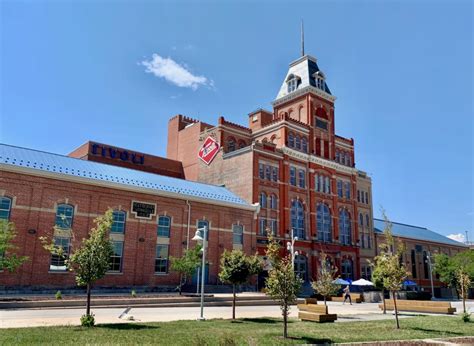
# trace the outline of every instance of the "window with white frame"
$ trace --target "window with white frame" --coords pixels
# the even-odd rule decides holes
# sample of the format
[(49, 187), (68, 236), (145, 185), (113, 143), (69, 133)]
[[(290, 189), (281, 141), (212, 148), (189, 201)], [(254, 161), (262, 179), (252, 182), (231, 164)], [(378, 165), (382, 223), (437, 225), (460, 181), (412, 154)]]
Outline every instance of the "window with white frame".
[(307, 153), (308, 151), (308, 143), (306, 138), (304, 136), (301, 140), (301, 148), (304, 153)]
[(260, 202), (259, 200), (261, 208), (267, 208), (267, 194), (266, 196), (265, 192), (261, 192), (260, 195)]
[(275, 235), (276, 237), (278, 230), (278, 225), (277, 220), (273, 219), (269, 219), (271, 220), (268, 220), (269, 227), (274, 237)]
[(297, 150), (301, 150), (301, 139), (299, 135), (296, 135), (295, 140), (295, 147)]
[(165, 274), (168, 272), (169, 250), (169, 245), (163, 244), (158, 244), (156, 245), (155, 266), (155, 273), (158, 274)]
[(265, 177), (267, 180), (271, 180), (272, 179), (271, 174), (271, 167), (267, 165), (265, 167)]
[(291, 77), (287, 82), (287, 90), (289, 94), (297, 89), (298, 80), (295, 76), (291, 76)]
[(264, 177), (264, 164), (260, 163), (259, 164), (259, 177), (260, 179), (264, 179), (265, 175)]
[(288, 146), (292, 148), (295, 146), (295, 138), (293, 133), (291, 131), (288, 136)]
[(113, 254), (110, 258), (109, 267), (109, 271), (112, 272), (121, 272), (122, 270), (123, 247), (123, 241), (112, 241), (113, 250)]
[(303, 205), (301, 201), (295, 199), (291, 203), (291, 226), (294, 231), (294, 235), (298, 237), (300, 239), (306, 239), (305, 226), (305, 218)]
[(351, 222), (349, 213), (344, 209), (342, 209), (339, 213), (339, 224), (340, 242), (344, 245), (350, 245), (351, 241)]
[(272, 167), (272, 180), (275, 182), (279, 181), (278, 180), (278, 168), (276, 167)]
[(238, 224), (234, 224), (233, 226), (232, 224), (233, 238), (233, 244), (240, 245), (244, 244), (243, 243), (243, 226)]
[(327, 205), (323, 203), (319, 203), (317, 207), (317, 214), (316, 218), (317, 224), (317, 230), (318, 240), (324, 242), (331, 242), (332, 237), (331, 236), (332, 231), (331, 222), (331, 216), (330, 211)]
[(345, 182), (345, 197), (346, 199), (350, 199), (351, 197), (351, 183), (349, 182)]
[(267, 220), (264, 218), (259, 218), (259, 234), (265, 236), (267, 235), (267, 229), (266, 231), (267, 225)]
[(161, 215), (158, 218), (157, 232), (157, 236), (160, 237), (169, 238), (170, 236), (171, 219), (169, 216)]
[(305, 180), (306, 175), (304, 170), (302, 169), (300, 169), (298, 173), (299, 183), (299, 187), (301, 188), (305, 188), (306, 186), (306, 178)]
[(330, 194), (331, 192), (331, 188), (330, 179), (329, 177), (325, 177), (324, 192), (325, 193)]
[(56, 218), (55, 223), (58, 228), (65, 229), (70, 229), (72, 226), (73, 220), (74, 210), (73, 206), (66, 204), (60, 204), (57, 206), (56, 213)]
[(290, 168), (290, 185), (297, 186), (296, 172), (296, 168), (292, 166)]
[(12, 203), (12, 199), (8, 197), (0, 197), (0, 219), (7, 220), (9, 220), (10, 216)]
[(343, 182), (341, 180), (337, 180), (337, 187), (338, 197), (342, 198), (343, 196)]
[(70, 248), (70, 237), (53, 237), (53, 242), (55, 247), (55, 251), (51, 254), (49, 270), (52, 271), (67, 271), (66, 262), (69, 258)]
[(273, 209), (278, 209), (278, 199), (276, 195), (275, 194), (271, 194), (270, 199), (270, 208)]
[(114, 210), (113, 213), (113, 221), (110, 232), (112, 233), (116, 233), (123, 234), (125, 231), (126, 213), (123, 211), (118, 210)]

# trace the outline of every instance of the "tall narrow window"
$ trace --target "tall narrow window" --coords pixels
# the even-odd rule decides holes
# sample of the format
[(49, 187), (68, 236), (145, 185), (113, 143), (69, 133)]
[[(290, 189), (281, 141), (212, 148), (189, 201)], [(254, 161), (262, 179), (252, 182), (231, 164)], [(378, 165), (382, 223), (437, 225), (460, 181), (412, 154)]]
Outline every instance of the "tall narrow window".
[(324, 192), (328, 194), (332, 193), (331, 192), (330, 183), (330, 179), (329, 177), (325, 177), (325, 187)]
[(125, 231), (125, 227), (126, 213), (123, 211), (116, 210), (114, 211), (113, 212), (113, 222), (111, 228), (111, 233), (118, 233), (123, 234)]
[(271, 167), (267, 165), (266, 167), (265, 165), (265, 177), (267, 180), (271, 180)]
[(12, 199), (7, 197), (1, 197), (0, 200), (0, 219), (7, 220), (9, 220), (10, 216), (12, 201)]
[(307, 273), (307, 260), (306, 256), (302, 255), (296, 255), (294, 261), (294, 270), (297, 275), (305, 282), (308, 280)]
[(302, 204), (301, 201), (297, 200), (293, 200), (291, 204), (291, 226), (294, 231), (294, 235), (298, 237), (300, 239), (305, 239), (305, 222), (304, 209)]
[(337, 183), (338, 197), (342, 198), (343, 196), (343, 182), (340, 180), (338, 180)]
[(260, 235), (262, 235), (266, 236), (267, 234), (267, 229), (266, 231), (267, 225), (267, 220), (264, 218), (260, 218), (259, 221), (259, 231)]
[(233, 244), (240, 245), (244, 244), (243, 243), (243, 226), (241, 225), (234, 224), (233, 226), (232, 224), (233, 236)]
[(296, 135), (295, 140), (295, 148), (299, 150), (301, 150), (301, 140), (299, 135)]
[(70, 251), (70, 237), (54, 237), (53, 240), (55, 247), (59, 250), (57, 254), (52, 254), (51, 257), (49, 271), (66, 271), (67, 267), (66, 266), (66, 260), (68, 260)]
[(357, 201), (360, 202), (360, 190), (357, 190)]
[(271, 209), (278, 209), (278, 199), (276, 195), (274, 194), (272, 194), (270, 198), (271, 198), (270, 201), (270, 205)]
[(368, 192), (365, 192), (365, 203), (368, 204), (369, 204)]
[(287, 83), (287, 90), (289, 94), (297, 89), (297, 79), (296, 77), (292, 77)]
[[(209, 222), (206, 220), (199, 220), (197, 226), (197, 228), (203, 230), (201, 229), (207, 228), (207, 233), (206, 240), (209, 240), (209, 232), (210, 234)], [(203, 233), (202, 236), (204, 236)]]
[(168, 271), (169, 248), (169, 245), (159, 244), (156, 245), (155, 266), (155, 273), (158, 274), (166, 274)]
[(368, 214), (366, 214), (366, 226), (369, 231), (370, 229), (370, 219)]
[(346, 182), (345, 185), (345, 198), (350, 199), (351, 197), (351, 186), (350, 182)]
[(302, 151), (306, 153), (308, 152), (308, 146), (307, 139), (303, 137), (301, 140), (301, 143)]
[(364, 221), (362, 213), (360, 213), (359, 216), (359, 223), (361, 228), (363, 227), (364, 223)]
[(342, 209), (339, 214), (339, 224), (340, 242), (344, 245), (349, 245), (351, 242), (351, 222), (349, 214), (345, 209)]
[(290, 184), (294, 186), (297, 186), (296, 179), (296, 168), (294, 167), (290, 167)]
[(340, 160), (340, 154), (338, 150), (336, 150), (336, 153), (335, 158), (336, 162), (339, 162)]
[(317, 226), (318, 240), (325, 242), (331, 242), (331, 217), (329, 208), (326, 204), (320, 203), (317, 207)]
[(288, 146), (292, 148), (295, 146), (295, 141), (294, 136), (292, 132), (289, 133), (288, 142)]
[(70, 205), (64, 204), (60, 204), (57, 206), (56, 215), (56, 220), (55, 222), (56, 226), (62, 229), (70, 229), (72, 226), (74, 210), (72, 206)]
[(411, 273), (412, 271), (412, 276), (415, 280), (417, 277), (417, 269), (416, 258), (416, 254), (415, 249), (412, 249), (411, 252), (411, 264), (412, 268)]
[(429, 266), (427, 252), (425, 251), (423, 251), (423, 264), (424, 278), (427, 279), (429, 278)]
[(261, 192), (260, 195), (260, 204), (261, 208), (267, 208), (267, 195), (263, 192)]
[(273, 219), (269, 220), (269, 227), (274, 237), (275, 235), (276, 237), (278, 230), (278, 225), (277, 220)]
[(305, 171), (300, 169), (299, 172), (299, 187), (301, 188), (305, 188), (306, 184), (305, 183)]
[(162, 237), (169, 238), (170, 236), (171, 218), (168, 216), (164, 216), (162, 215), (158, 217), (157, 237)]
[(342, 278), (345, 279), (353, 279), (353, 274), (352, 261), (349, 259), (345, 259), (342, 263), (341, 268), (342, 274)]
[(229, 137), (231, 138), (228, 138), (227, 143), (227, 151), (230, 152), (235, 151), (236, 149), (236, 142), (234, 138), (233, 137)]
[(279, 181), (278, 180), (278, 168), (276, 167), (272, 167), (272, 180), (275, 182)]
[(316, 176), (315, 174), (315, 180), (316, 190), (317, 192), (321, 192), (322, 190), (322, 175), (321, 177), (318, 173)]
[(259, 163), (259, 177), (260, 179), (264, 179), (264, 165), (261, 163)]
[(109, 271), (114, 272), (121, 272), (122, 270), (123, 245), (123, 241), (114, 241), (112, 242), (113, 248), (113, 253), (110, 259), (110, 262)]

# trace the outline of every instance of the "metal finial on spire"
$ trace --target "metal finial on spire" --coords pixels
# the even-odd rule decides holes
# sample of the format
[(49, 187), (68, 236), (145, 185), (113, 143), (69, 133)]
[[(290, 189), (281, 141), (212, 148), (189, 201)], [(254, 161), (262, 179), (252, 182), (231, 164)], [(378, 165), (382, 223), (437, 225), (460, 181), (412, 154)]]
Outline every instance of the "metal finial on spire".
[(304, 53), (304, 29), (303, 20), (301, 20), (301, 56), (302, 56), (306, 55)]

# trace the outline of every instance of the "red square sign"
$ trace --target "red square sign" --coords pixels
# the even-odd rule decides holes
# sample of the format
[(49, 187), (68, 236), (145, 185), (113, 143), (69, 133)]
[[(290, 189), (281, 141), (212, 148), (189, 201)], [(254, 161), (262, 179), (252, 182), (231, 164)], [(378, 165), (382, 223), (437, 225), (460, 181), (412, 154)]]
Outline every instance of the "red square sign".
[(201, 159), (203, 161), (208, 165), (210, 164), (217, 154), (220, 148), (220, 144), (214, 139), (211, 137), (207, 137), (199, 151), (198, 155)]

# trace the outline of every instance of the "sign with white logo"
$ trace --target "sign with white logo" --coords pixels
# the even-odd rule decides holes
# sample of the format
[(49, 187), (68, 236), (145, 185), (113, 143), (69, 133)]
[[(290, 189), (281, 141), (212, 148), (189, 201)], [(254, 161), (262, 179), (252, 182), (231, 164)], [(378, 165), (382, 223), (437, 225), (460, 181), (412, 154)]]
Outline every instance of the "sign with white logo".
[(154, 215), (155, 217), (156, 213), (156, 204), (137, 201), (132, 201), (132, 206), (131, 210), (134, 215), (136, 217), (134, 218), (151, 220)]
[(217, 154), (220, 148), (220, 144), (213, 138), (211, 137), (207, 137), (198, 153), (199, 158), (208, 165), (210, 164)]

